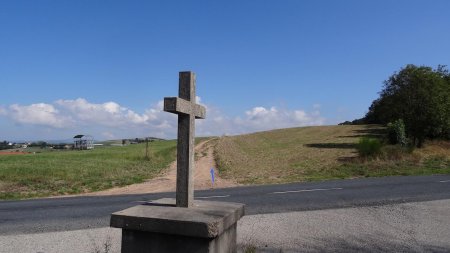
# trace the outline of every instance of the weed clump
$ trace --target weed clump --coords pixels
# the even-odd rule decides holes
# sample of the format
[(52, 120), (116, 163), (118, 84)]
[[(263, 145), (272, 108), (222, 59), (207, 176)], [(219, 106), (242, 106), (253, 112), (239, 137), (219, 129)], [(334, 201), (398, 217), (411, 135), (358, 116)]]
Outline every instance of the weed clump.
[(405, 146), (408, 144), (407, 141), (405, 126), (404, 121), (400, 119), (388, 124), (387, 123), (388, 137), (389, 143), (394, 145), (396, 144), (400, 144), (401, 146)]
[(381, 150), (382, 144), (379, 139), (372, 138), (366, 137), (361, 137), (357, 145), (357, 150), (360, 156), (363, 157), (371, 157), (379, 155)]

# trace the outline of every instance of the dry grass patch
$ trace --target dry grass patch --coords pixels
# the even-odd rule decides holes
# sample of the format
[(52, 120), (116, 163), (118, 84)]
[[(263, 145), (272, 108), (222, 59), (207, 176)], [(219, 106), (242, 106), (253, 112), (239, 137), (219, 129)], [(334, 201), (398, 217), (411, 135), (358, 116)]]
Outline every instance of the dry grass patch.
[(381, 129), (377, 126), (321, 126), (319, 127), (309, 127), (285, 129), (263, 132), (240, 136), (224, 137), (219, 140), (216, 146), (216, 158), (222, 175), (229, 178), (234, 177), (240, 183), (277, 183), (308, 180), (312, 172), (327, 170), (341, 164), (343, 160), (357, 156), (355, 146), (360, 136), (373, 134)]
[(448, 142), (430, 143), (423, 149), (412, 152), (400, 150), (395, 147), (385, 147), (383, 152), (379, 157), (367, 159), (360, 159), (356, 150), (356, 145), (361, 137), (383, 138), (385, 129), (376, 125), (363, 125), (361, 126), (326, 126), (283, 129), (238, 136), (223, 137), (218, 140), (215, 147), (215, 157), (222, 177), (235, 180), (239, 183), (248, 184), (283, 183), (289, 182), (360, 177), (372, 176), (450, 173)]

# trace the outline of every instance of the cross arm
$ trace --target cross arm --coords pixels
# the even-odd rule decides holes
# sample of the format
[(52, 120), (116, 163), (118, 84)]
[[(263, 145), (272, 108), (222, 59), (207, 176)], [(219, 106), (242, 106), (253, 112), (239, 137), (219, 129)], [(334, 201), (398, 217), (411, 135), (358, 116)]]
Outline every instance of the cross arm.
[(180, 114), (193, 115), (198, 119), (204, 119), (206, 115), (206, 111), (205, 107), (202, 106), (191, 102), (181, 98), (175, 97), (168, 97), (164, 98), (164, 111), (171, 112), (171, 113)]

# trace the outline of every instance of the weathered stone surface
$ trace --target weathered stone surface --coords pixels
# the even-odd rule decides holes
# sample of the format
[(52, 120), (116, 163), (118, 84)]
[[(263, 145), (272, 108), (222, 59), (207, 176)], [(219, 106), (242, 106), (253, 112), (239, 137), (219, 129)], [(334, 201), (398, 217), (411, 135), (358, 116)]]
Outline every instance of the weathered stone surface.
[(190, 114), (194, 115), (196, 119), (204, 119), (206, 115), (206, 112), (205, 107), (202, 106), (197, 104), (192, 104), (191, 102), (181, 98), (175, 97), (168, 97), (164, 98), (164, 111), (165, 111), (177, 114), (185, 114), (190, 115)]
[(159, 253), (175, 253), (179, 252), (186, 253), (232, 253), (236, 252), (236, 223), (227, 229), (219, 236), (213, 239), (196, 237), (192, 237), (176, 235), (171, 235), (123, 229), (122, 232), (122, 253), (148, 253), (152, 252)]
[(230, 227), (234, 225), (244, 214), (244, 205), (238, 203), (203, 201), (196, 200), (191, 208), (185, 208), (175, 207), (175, 199), (162, 199), (157, 201), (146, 204), (133, 207), (112, 214), (110, 223), (112, 227), (149, 232), (203, 238), (214, 238), (220, 235)]
[(178, 114), (178, 127), (177, 150), (177, 174), (176, 197), (176, 206), (181, 207), (191, 207), (192, 205), (194, 193), (194, 180), (193, 176), (194, 170), (195, 118), (205, 118), (206, 112), (204, 107), (195, 103), (196, 96), (195, 89), (195, 74), (192, 72), (179, 72), (179, 97), (172, 97), (164, 98), (164, 111)]
[(122, 229), (122, 253), (140, 252), (145, 253), (151, 252), (168, 253), (184, 252), (227, 253), (236, 252), (236, 234), (237, 222), (244, 214), (244, 205), (236, 203), (200, 201), (194, 201), (194, 187), (193, 176), (194, 170), (195, 118), (205, 118), (205, 108), (195, 103), (195, 74), (191, 72), (179, 72), (179, 97), (169, 97), (164, 99), (164, 110), (169, 112), (178, 114), (177, 170), (176, 199), (163, 199), (146, 204), (133, 207), (112, 214), (110, 226)]

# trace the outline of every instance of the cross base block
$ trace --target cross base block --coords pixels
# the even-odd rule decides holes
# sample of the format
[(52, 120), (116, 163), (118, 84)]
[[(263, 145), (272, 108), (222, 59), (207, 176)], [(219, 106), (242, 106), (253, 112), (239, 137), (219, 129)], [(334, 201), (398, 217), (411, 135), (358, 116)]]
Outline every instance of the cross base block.
[(122, 253), (126, 253), (137, 252), (141, 253), (156, 252), (184, 252), (227, 253), (236, 252), (236, 234), (237, 222), (244, 214), (244, 205), (236, 203), (205, 201), (194, 201), (193, 208), (181, 208), (175, 206), (175, 199), (161, 199), (147, 204), (135, 206), (112, 214), (110, 226), (122, 229)]

